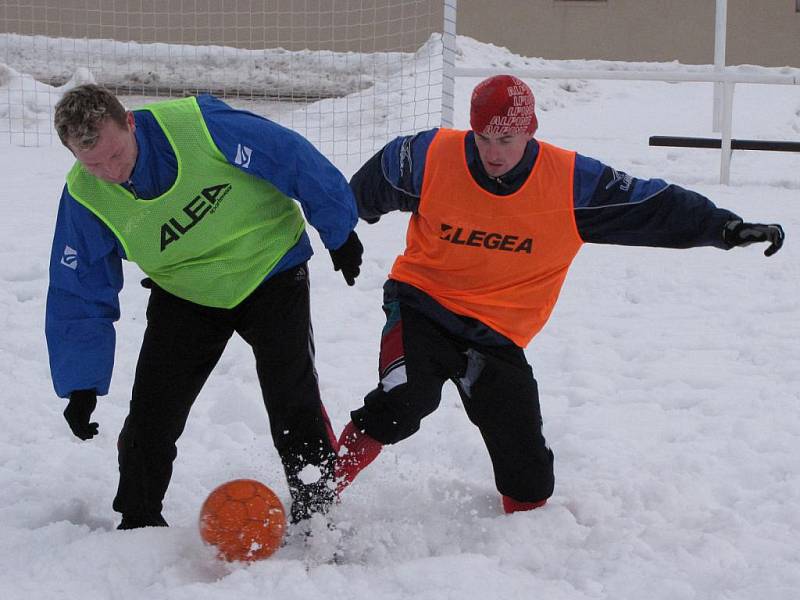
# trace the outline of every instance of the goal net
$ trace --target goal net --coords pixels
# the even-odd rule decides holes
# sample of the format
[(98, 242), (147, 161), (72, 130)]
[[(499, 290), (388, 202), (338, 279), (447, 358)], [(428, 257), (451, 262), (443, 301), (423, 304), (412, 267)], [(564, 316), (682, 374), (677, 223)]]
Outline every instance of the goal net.
[(443, 0), (116, 0), (109, 2), (98, 0), (11, 0), (0, 3), (0, 139), (23, 145), (43, 145), (57, 140), (52, 128), (52, 108), (67, 88), (93, 81), (118, 93), (129, 109), (158, 98), (213, 93), (235, 106), (258, 113), (300, 132), (335, 162), (365, 158), (394, 136), (439, 125), (441, 119)]

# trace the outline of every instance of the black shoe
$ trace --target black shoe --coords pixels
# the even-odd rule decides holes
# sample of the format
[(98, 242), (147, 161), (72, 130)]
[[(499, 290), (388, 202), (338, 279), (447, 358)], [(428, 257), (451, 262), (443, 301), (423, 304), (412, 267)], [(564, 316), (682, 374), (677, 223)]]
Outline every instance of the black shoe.
[(296, 524), (309, 519), (318, 514), (324, 515), (328, 513), (336, 498), (334, 491), (327, 484), (314, 487), (317, 489), (311, 489), (307, 488), (299, 493), (295, 493), (290, 508), (289, 520), (291, 524)]
[(123, 515), (121, 523), (117, 527), (118, 530), (128, 530), (146, 527), (168, 527), (168, 524), (160, 513), (154, 516), (150, 515), (145, 517), (129, 515)]

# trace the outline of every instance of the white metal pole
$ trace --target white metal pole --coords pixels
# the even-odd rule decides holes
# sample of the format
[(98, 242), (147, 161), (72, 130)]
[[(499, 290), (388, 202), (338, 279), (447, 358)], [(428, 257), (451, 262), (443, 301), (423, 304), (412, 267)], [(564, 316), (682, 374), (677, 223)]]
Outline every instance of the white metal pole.
[(453, 128), (454, 123), (454, 98), (455, 76), (456, 34), (457, 0), (444, 0), (443, 7), (443, 15), (444, 19), (442, 39), (443, 51), (442, 93), (441, 106), (441, 127)]
[(720, 84), (723, 86), (721, 119), (722, 117), (721, 140), (720, 175), (720, 183), (727, 186), (730, 182), (730, 172), (732, 153), (731, 143), (732, 131), (733, 96), (734, 94), (735, 82), (727, 81)]
[[(714, 61), (715, 71), (720, 72), (725, 68), (726, 60), (727, 9), (727, 0), (716, 0), (715, 25), (715, 38)], [(722, 131), (721, 114), (723, 87), (721, 83), (714, 84), (714, 98), (712, 124), (713, 131)]]

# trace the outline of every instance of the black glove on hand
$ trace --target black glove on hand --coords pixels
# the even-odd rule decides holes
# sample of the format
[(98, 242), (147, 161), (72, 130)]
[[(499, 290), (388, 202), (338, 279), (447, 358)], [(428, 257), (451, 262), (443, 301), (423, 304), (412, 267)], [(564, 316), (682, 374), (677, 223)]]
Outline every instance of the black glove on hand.
[(96, 406), (96, 394), (95, 390), (79, 390), (71, 392), (69, 402), (63, 414), (68, 424), (74, 435), (82, 440), (87, 440), (93, 438), (98, 432), (98, 423), (94, 422), (90, 423), (89, 418)]
[(723, 240), (732, 246), (746, 246), (752, 243), (759, 242), (769, 242), (770, 246), (764, 251), (765, 256), (770, 256), (774, 254), (782, 247), (785, 236), (784, 232), (781, 226), (777, 224), (760, 224), (743, 222), (739, 220), (732, 220), (725, 224), (723, 231)]
[(360, 272), (360, 266), (362, 262), (363, 247), (354, 229), (349, 235), (347, 239), (342, 246), (334, 250), (329, 250), (335, 270), (341, 271), (348, 285), (353, 286), (356, 278)]

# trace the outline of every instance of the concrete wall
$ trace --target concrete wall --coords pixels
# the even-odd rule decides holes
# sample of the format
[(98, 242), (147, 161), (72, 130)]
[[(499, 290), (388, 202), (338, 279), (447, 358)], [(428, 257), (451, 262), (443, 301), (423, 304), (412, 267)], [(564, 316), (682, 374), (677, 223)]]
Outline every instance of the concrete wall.
[[(226, 45), (246, 48), (327, 49), (343, 51), (417, 50), (433, 31), (441, 31), (442, 0), (0, 0), (0, 32), (68, 37)], [(550, 58), (579, 58), (642, 61), (677, 61), (696, 64), (713, 62), (715, 0), (458, 0), (458, 33), (503, 46), (523, 55)], [(729, 0), (727, 63), (800, 67), (800, 15), (797, 0)]]
[[(521, 55), (560, 59), (576, 58), (640, 61), (678, 61), (691, 64), (710, 64), (714, 59), (715, 0), (504, 0), (491, 4), (485, 0), (458, 0), (458, 30), (460, 34), (506, 47)], [(751, 64), (800, 67), (800, 15), (797, 11), (797, 0), (728, 0), (727, 64)]]

